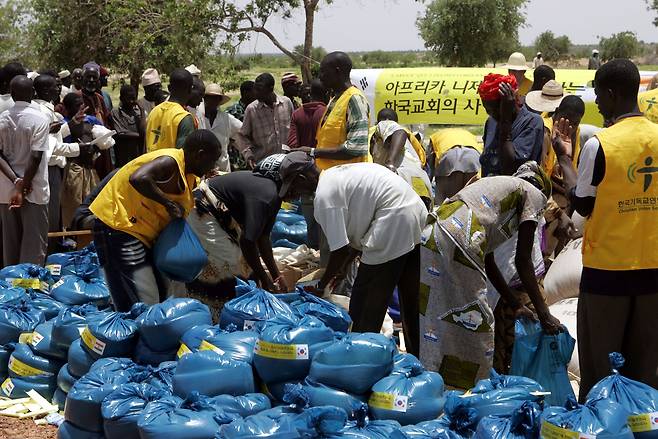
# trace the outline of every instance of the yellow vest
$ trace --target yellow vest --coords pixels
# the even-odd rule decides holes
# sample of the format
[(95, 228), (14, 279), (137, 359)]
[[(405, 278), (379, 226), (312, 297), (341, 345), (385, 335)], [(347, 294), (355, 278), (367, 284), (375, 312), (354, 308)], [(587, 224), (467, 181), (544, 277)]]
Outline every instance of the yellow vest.
[(533, 83), (533, 81), (524, 76), (523, 81), (518, 86), (518, 95), (521, 96), (526, 96), (532, 87)]
[[(557, 157), (551, 143), (548, 148), (547, 155), (543, 167), (546, 173), (549, 177), (552, 176), (557, 164)], [(577, 170), (579, 156), (581, 147), (580, 142), (580, 128), (578, 126), (575, 137), (576, 142), (573, 146), (572, 157), (572, 163)], [(549, 138), (552, 134), (553, 124), (554, 122), (551, 116), (543, 116), (542, 119), (549, 133)]]
[(140, 167), (161, 156), (169, 156), (176, 160), (185, 186), (183, 192), (177, 195), (166, 194), (167, 198), (180, 204), (185, 211), (186, 216), (194, 206), (192, 190), (196, 183), (196, 176), (192, 174), (186, 174), (185, 169), (184, 151), (180, 149), (161, 149), (143, 155), (126, 164), (118, 171), (101, 191), (90, 207), (95, 216), (109, 227), (129, 234), (138, 239), (146, 245), (150, 247), (164, 228), (170, 221), (170, 217), (165, 207), (159, 203), (143, 196), (133, 187), (129, 181), (130, 176)]
[(605, 270), (633, 270), (658, 268), (658, 252), (656, 248), (658, 237), (658, 126), (641, 116), (631, 116), (620, 120), (612, 126), (596, 134), (605, 155), (605, 174), (602, 182), (598, 185), (594, 209), (586, 225), (583, 243), (583, 266)]
[(423, 146), (420, 142), (411, 131), (407, 127), (403, 127), (406, 133), (408, 134), (409, 140), (417, 154), (420, 160), (422, 166), (425, 166), (427, 160), (425, 150)]
[[(336, 100), (330, 113), (324, 115), (318, 128), (316, 137), (317, 143), (316, 149), (330, 148), (334, 148), (344, 143), (347, 138), (347, 114), (349, 101), (352, 96), (358, 94), (363, 94), (356, 87), (352, 86), (343, 92)], [(363, 155), (346, 160), (340, 160), (320, 158), (316, 158), (316, 164), (320, 170), (325, 170), (338, 165), (363, 162), (367, 162), (367, 155)], [(328, 107), (332, 107), (331, 102)]]
[(641, 93), (638, 96), (638, 104), (640, 111), (644, 113), (647, 118), (654, 123), (658, 123), (658, 88), (656, 89)]
[(482, 145), (478, 142), (476, 137), (467, 130), (460, 128), (446, 128), (438, 131), (431, 135), (430, 139), (437, 163), (440, 159), (447, 151), (456, 146), (470, 147), (482, 153)]
[(174, 102), (166, 101), (156, 106), (149, 114), (147, 119), (146, 136), (146, 149), (149, 152), (165, 148), (176, 148), (176, 143), (179, 123), (190, 113), (179, 104)]

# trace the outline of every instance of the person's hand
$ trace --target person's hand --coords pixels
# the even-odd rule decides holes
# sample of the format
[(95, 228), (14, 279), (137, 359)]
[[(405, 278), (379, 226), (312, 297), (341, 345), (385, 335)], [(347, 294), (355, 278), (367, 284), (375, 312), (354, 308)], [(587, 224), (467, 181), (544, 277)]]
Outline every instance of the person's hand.
[(250, 157), (246, 159), (247, 165), (252, 171), (256, 166), (256, 161), (251, 157)]
[(81, 124), (83, 121), (87, 111), (88, 111), (89, 107), (87, 106), (81, 106), (77, 113), (72, 117), (72, 121), (76, 124)]
[(316, 284), (317, 285), (308, 285), (303, 287), (304, 291), (311, 294), (315, 295), (317, 297), (322, 297), (324, 294), (324, 289), (318, 288), (320, 287)]
[(564, 118), (562, 118), (555, 122), (554, 124), (552, 136), (552, 144), (557, 156), (565, 155), (572, 158), (573, 153), (572, 136), (574, 132), (574, 129), (569, 120)]
[(523, 305), (521, 305), (515, 312), (515, 318), (517, 319), (523, 317), (524, 317), (532, 321), (536, 321), (536, 319), (535, 315), (527, 306)]
[(563, 329), (560, 322), (556, 317), (552, 316), (547, 309), (545, 312), (538, 315), (539, 320), (543, 329), (545, 333), (550, 335), (554, 335), (558, 333)]
[(277, 288), (268, 275), (266, 275), (264, 280), (261, 281), (261, 288), (272, 293), (278, 293)]
[(58, 121), (50, 123), (49, 129), (49, 133), (51, 134), (55, 134), (59, 132), (61, 128), (62, 124), (61, 122)]
[(557, 229), (556, 231), (558, 236), (563, 236), (569, 239), (578, 239), (581, 235), (575, 226), (572, 220), (563, 211), (559, 220)]
[(184, 210), (182, 206), (178, 203), (173, 201), (169, 201), (165, 207), (172, 220), (183, 218), (184, 214)]
[(286, 282), (284, 277), (283, 276), (279, 276), (274, 282), (275, 288), (276, 288), (278, 292), (285, 293), (289, 291), (289, 287)]
[(10, 198), (9, 209), (11, 210), (16, 209), (21, 207), (23, 203), (23, 197), (25, 188), (24, 187), (23, 179), (19, 177), (16, 181), (12, 190), (10, 194)]
[(502, 124), (507, 124), (511, 125), (515, 118), (517, 110), (516, 105), (516, 94), (513, 88), (507, 83), (502, 82), (499, 86), (499, 93), (501, 97), (500, 106), (500, 116)]

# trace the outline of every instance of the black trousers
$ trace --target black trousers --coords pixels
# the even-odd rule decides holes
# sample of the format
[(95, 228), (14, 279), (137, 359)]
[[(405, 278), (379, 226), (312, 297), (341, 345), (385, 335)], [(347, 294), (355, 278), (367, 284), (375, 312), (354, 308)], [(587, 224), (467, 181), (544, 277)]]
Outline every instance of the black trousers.
[(407, 352), (419, 356), (419, 306), (420, 248), (418, 244), (412, 251), (395, 259), (382, 264), (372, 265), (361, 263), (353, 287), (349, 310), (349, 314), (353, 321), (352, 331), (357, 332), (372, 332), (379, 333), (385, 317), (389, 302), (397, 285), (405, 340)]

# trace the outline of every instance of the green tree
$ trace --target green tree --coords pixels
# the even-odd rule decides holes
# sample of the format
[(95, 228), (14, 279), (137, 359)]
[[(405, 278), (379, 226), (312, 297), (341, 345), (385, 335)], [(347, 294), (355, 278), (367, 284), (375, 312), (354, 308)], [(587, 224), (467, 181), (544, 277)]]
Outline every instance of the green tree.
[[(311, 75), (311, 78), (317, 77), (319, 74), (319, 65), (322, 59), (326, 56), (327, 52), (323, 47), (312, 47), (309, 58)], [(304, 45), (298, 45), (294, 47), (293, 52), (299, 55), (303, 56), (304, 50)], [(300, 67), (298, 61), (290, 60), (292, 67)]]
[[(244, 6), (240, 6), (233, 0), (215, 0), (216, 17), (219, 29), (227, 33), (225, 44), (235, 47), (247, 39), (253, 33), (265, 35), (279, 50), (301, 67), (302, 75), (305, 82), (310, 81), (312, 75), (311, 66), (313, 43), (313, 35), (315, 15), (318, 9), (320, 0), (248, 0)], [(268, 24), (268, 20), (275, 16), (285, 19), (291, 18), (294, 11), (302, 7), (305, 19), (305, 33), (302, 53), (288, 49), (279, 40)], [(334, 0), (323, 0), (328, 6)]]
[(555, 62), (556, 64), (568, 54), (570, 49), (571, 43), (569, 38), (565, 35), (556, 38), (552, 31), (545, 31), (538, 36), (535, 41), (535, 50), (542, 52), (544, 59)]
[(600, 43), (602, 59), (606, 61), (615, 58), (631, 58), (639, 53), (641, 49), (641, 45), (637, 38), (635, 33), (630, 31), (625, 31), (615, 34), (614, 34), (607, 38), (601, 38)]
[[(654, 10), (652, 11), (658, 12), (658, 0), (646, 0), (647, 5), (649, 10)], [(658, 27), (658, 15), (653, 19), (653, 24)]]
[(0, 66), (8, 62), (18, 60), (30, 66), (34, 60), (34, 57), (30, 56), (30, 42), (27, 33), (27, 28), (29, 21), (29, 11), (24, 2), (17, 0), (7, 0), (0, 3)]
[(505, 58), (518, 47), (518, 29), (525, 24), (524, 8), (527, 0), (433, 0), (428, 6), (424, 16), (418, 18), (417, 25), (426, 47), (435, 52), (439, 61), (450, 66), (464, 66), (483, 65), (487, 62)]

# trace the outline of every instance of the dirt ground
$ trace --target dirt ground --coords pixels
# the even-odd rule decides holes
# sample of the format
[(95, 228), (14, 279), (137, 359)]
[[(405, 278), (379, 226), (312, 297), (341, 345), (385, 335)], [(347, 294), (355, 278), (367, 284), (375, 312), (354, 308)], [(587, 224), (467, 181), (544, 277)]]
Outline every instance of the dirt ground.
[(25, 419), (21, 420), (4, 416), (0, 416), (0, 439), (56, 439), (57, 435), (57, 428), (49, 425), (45, 426), (36, 425), (32, 419)]

